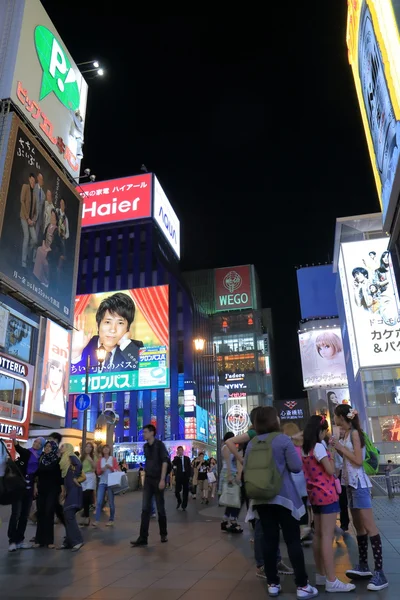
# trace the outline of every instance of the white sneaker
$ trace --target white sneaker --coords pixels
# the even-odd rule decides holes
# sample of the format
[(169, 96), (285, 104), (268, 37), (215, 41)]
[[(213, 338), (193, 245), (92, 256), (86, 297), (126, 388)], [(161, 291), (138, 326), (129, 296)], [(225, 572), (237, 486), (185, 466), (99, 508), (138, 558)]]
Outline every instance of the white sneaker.
[(15, 552), (17, 549), (17, 545), (14, 543), (12, 543), (9, 545), (8, 552), (12, 553), (10, 552)]
[(325, 586), (326, 584), (326, 576), (316, 573), (315, 581), (315, 585), (318, 586)]
[(297, 588), (297, 599), (300, 600), (309, 600), (309, 599), (317, 597), (319, 594), (318, 590), (309, 584), (306, 586)]
[(348, 584), (345, 583), (336, 578), (336, 580), (332, 582), (327, 580), (326, 581), (325, 590), (326, 592), (335, 593), (344, 592), (342, 593), (354, 591), (353, 590), (357, 587), (355, 585), (350, 583)]
[(268, 584), (268, 593), (270, 597), (277, 597), (281, 591), (281, 585), (279, 584)]
[(31, 549), (33, 548), (33, 544), (29, 542), (24, 542), (17, 544), (17, 549), (23, 549), (23, 550), (27, 549)]

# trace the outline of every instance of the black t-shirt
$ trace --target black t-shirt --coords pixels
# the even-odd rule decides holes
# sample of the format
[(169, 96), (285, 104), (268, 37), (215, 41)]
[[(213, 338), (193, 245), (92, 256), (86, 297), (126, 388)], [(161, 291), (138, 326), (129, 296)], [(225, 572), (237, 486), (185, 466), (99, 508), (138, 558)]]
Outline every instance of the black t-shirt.
[(146, 477), (155, 478), (160, 479), (161, 476), (162, 464), (169, 462), (169, 456), (166, 448), (164, 444), (159, 440), (154, 440), (154, 442), (151, 446), (148, 442), (144, 446), (144, 453), (146, 460), (145, 469)]

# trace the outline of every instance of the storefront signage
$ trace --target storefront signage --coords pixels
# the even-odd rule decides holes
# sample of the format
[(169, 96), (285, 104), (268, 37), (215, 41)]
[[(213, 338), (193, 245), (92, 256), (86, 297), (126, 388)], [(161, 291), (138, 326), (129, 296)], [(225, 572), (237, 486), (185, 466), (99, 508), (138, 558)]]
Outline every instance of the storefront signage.
[(151, 217), (152, 174), (143, 174), (141, 175), (85, 184), (80, 187), (83, 200), (82, 217), (82, 226), (87, 227), (123, 221), (127, 221)]
[(6, 2), (0, 9), (0, 22), (5, 23), (0, 41), (0, 48), (4, 48), (5, 57), (0, 50), (0, 62), (6, 65), (0, 80), (0, 98), (10, 98), (29, 121), (50, 151), (73, 177), (78, 177), (82, 151), (88, 86), (66, 48), (39, 0), (18, 0), (18, 9), (10, 11)]
[(215, 307), (216, 311), (223, 311), (249, 308), (253, 307), (252, 288), (252, 279), (251, 266), (244, 266), (215, 269)]
[(22, 376), (22, 377), (26, 377), (28, 373), (28, 368), (23, 364), (0, 355), (0, 368), (4, 369), (12, 373), (15, 373)]
[(250, 423), (250, 419), (248, 413), (242, 406), (237, 404), (229, 408), (225, 416), (225, 424), (228, 431), (232, 431), (236, 435), (245, 432), (249, 427)]
[(180, 222), (156, 176), (154, 176), (154, 189), (153, 212), (153, 217), (159, 226), (161, 230), (177, 257), (180, 258)]
[(3, 354), (0, 354), (0, 435), (9, 435), (15, 431), (19, 437), (26, 441), (27, 434), (31, 417), (32, 407), (32, 395), (34, 371), (34, 367), (28, 364), (23, 363)]

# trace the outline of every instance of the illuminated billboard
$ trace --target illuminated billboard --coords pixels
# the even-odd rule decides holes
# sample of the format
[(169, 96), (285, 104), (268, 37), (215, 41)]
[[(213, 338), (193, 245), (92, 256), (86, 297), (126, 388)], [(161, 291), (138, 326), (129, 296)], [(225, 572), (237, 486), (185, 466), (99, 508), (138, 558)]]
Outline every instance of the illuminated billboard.
[(235, 310), (254, 307), (253, 303), (252, 284), (252, 272), (250, 265), (233, 267), (215, 269), (215, 311), (222, 311)]
[(156, 176), (154, 176), (154, 189), (153, 212), (153, 217), (159, 226), (164, 236), (178, 258), (180, 258), (180, 222)]
[(208, 419), (208, 412), (203, 408), (197, 405), (196, 408), (196, 434), (197, 440), (208, 443), (209, 424)]
[(33, 366), (25, 363), (18, 359), (0, 353), (0, 437), (8, 436), (15, 431), (21, 440), (26, 442), (29, 437), (29, 425), (31, 420), (32, 404), (32, 397), (34, 370)]
[(348, 0), (347, 39), (349, 61), (352, 68), (375, 179), (382, 210), (385, 227), (389, 231), (399, 191), (398, 172), (400, 144), (400, 39), (399, 35), (400, 7), (398, 0)]
[(384, 238), (341, 244), (339, 270), (346, 315), (347, 326), (353, 363), (354, 374), (356, 375), (359, 368), (400, 365), (399, 309), (399, 299), (390, 255), (387, 250), (388, 238)]
[(79, 250), (81, 198), (60, 170), (39, 145), (37, 141), (15, 115), (7, 116), (7, 123), (11, 123), (3, 178), (0, 191), (0, 278), (26, 298), (68, 325), (72, 325)]
[(66, 404), (68, 392), (69, 370), (71, 343), (71, 333), (50, 320), (47, 320), (45, 342), (43, 357), (43, 369), (42, 373), (39, 411), (45, 413), (60, 417), (65, 419), (66, 413)]
[(331, 327), (326, 329), (321, 329), (302, 331), (299, 332), (299, 340), (304, 386), (306, 388), (319, 387), (327, 385), (347, 385), (347, 379), (341, 332), (338, 327)]
[(88, 86), (39, 0), (21, 0), (12, 3), (0, 2), (0, 21), (2, 29), (0, 35), (0, 99), (10, 98), (33, 128), (40, 139), (74, 178), (79, 176), (80, 163), (83, 155), (84, 127)]
[[(169, 388), (169, 289), (167, 285), (144, 288), (82, 295), (76, 298), (74, 319), (75, 327), (72, 344), (69, 394), (84, 392), (86, 368), (88, 358), (90, 363), (89, 380), (89, 392), (106, 392), (164, 388)], [(102, 345), (107, 354), (103, 365), (98, 365), (97, 350)]]

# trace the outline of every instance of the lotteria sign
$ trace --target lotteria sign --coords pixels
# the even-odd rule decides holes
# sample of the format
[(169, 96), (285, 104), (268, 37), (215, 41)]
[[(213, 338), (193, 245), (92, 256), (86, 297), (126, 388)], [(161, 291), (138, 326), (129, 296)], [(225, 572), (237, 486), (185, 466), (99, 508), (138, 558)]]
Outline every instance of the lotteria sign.
[(34, 373), (34, 367), (28, 364), (14, 358), (0, 353), (0, 388), (1, 392), (0, 401), (0, 436), (8, 436), (15, 431), (18, 437), (23, 441), (27, 441), (32, 409), (32, 396)]
[(215, 271), (215, 311), (224, 311), (248, 308), (253, 308), (252, 285), (252, 280), (251, 265), (232, 267), (217, 269)]
[(88, 86), (39, 0), (15, 0), (11, 2), (0, 2), (0, 99), (10, 98), (24, 117), (35, 130), (36, 134), (65, 169), (75, 178), (79, 175), (80, 162), (83, 156), (84, 128)]
[(81, 195), (83, 199), (82, 216), (82, 227), (107, 224), (122, 221), (134, 220), (142, 218), (151, 218), (152, 175), (147, 173), (141, 175), (81, 185)]

